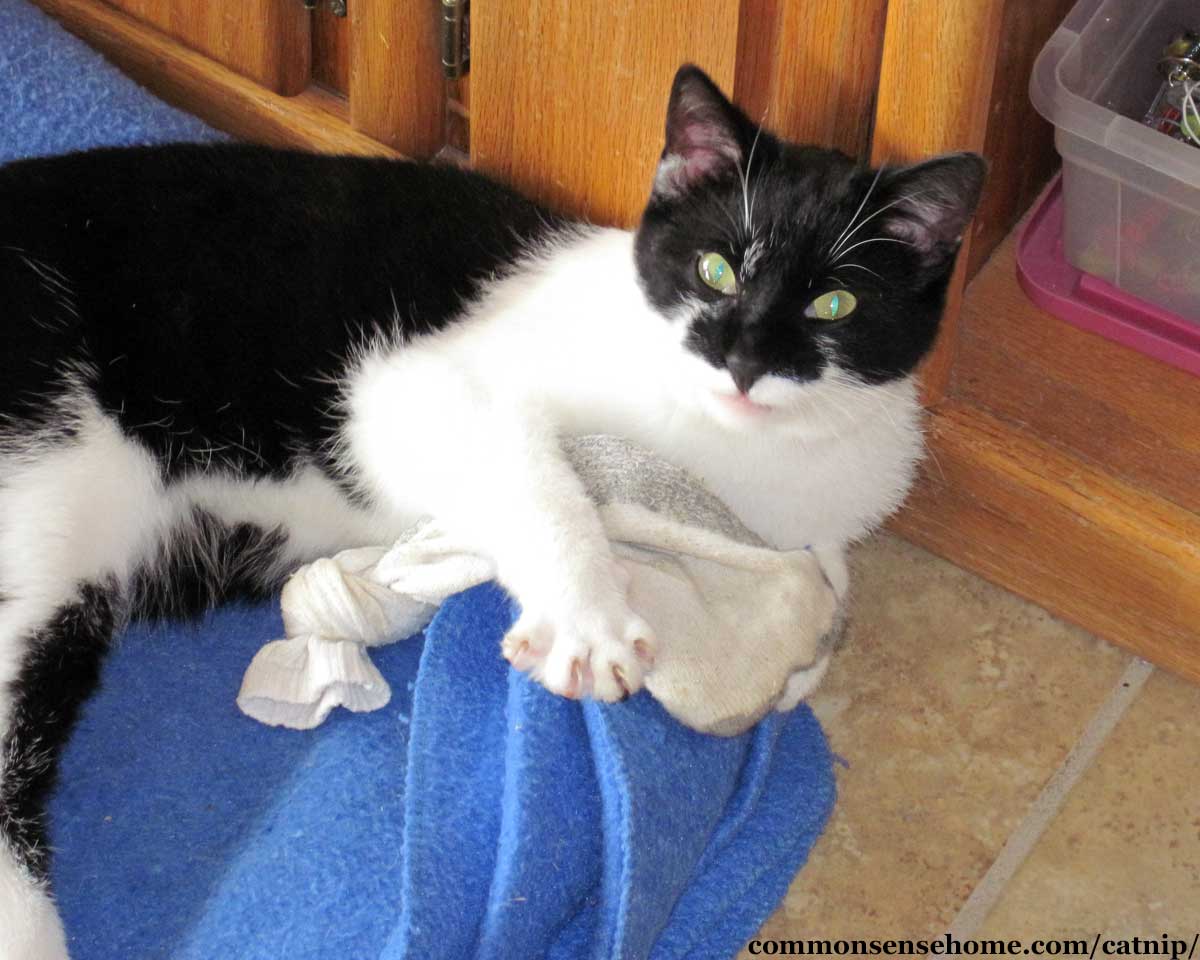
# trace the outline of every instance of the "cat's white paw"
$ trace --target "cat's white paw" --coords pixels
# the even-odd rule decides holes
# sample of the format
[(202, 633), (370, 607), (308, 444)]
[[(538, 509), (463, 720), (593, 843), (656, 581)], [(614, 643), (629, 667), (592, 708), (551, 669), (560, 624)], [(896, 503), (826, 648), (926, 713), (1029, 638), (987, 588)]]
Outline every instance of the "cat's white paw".
[(573, 605), (560, 613), (549, 614), (535, 608), (524, 611), (502, 642), (502, 654), (518, 670), (526, 672), (552, 692), (573, 699), (588, 697), (607, 702), (618, 701), (641, 688), (644, 675), (653, 665), (656, 648), (655, 636), (647, 623), (622, 603)]

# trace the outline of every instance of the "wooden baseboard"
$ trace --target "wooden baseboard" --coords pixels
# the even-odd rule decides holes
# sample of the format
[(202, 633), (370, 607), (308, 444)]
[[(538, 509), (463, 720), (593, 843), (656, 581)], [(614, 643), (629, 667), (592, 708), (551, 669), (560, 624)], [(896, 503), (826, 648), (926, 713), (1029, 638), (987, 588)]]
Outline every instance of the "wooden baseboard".
[(930, 411), (930, 457), (908, 507), (895, 519), (894, 528), (905, 537), (1182, 676), (1200, 682), (1200, 417), (1200, 379), (1075, 327), (1038, 308), (1022, 291), (1017, 279), (1017, 225), (965, 291), (951, 376), (944, 399)]
[(1093, 632), (1193, 681), (1200, 682), (1200, 516), (1160, 497), (1136, 488), (982, 410), (950, 401), (932, 411), (929, 429), (930, 454), (913, 497), (891, 525), (900, 535), (998, 583)]
[(283, 147), (294, 147), (322, 152), (366, 155), (399, 156), (395, 151), (350, 126), (345, 100), (314, 87), (290, 98), (272, 92), (98, 0), (33, 0), (37, 5), (159, 97), (240, 138)]

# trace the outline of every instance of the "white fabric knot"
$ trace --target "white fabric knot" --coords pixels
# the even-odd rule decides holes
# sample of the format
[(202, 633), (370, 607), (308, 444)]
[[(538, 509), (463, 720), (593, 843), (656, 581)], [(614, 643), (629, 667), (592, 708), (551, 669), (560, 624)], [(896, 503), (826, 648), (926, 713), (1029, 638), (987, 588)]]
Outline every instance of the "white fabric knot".
[[(680, 721), (701, 731), (732, 735), (748, 728), (779, 701), (790, 674), (814, 665), (824, 653), (820, 642), (832, 627), (837, 599), (810, 551), (778, 551), (737, 542), (720, 533), (680, 523), (635, 504), (608, 504), (598, 508), (618, 560), (628, 575), (630, 604), (654, 629), (660, 643), (655, 668), (646, 677), (646, 688)], [(390, 688), (368, 658), (367, 647), (405, 638), (423, 629), (445, 598), (495, 577), (494, 564), (427, 521), (411, 530), (390, 549), (378, 547), (349, 550), (302, 567), (285, 585), (281, 601), (287, 638), (267, 644), (255, 657), (245, 675), (237, 703), (245, 713), (265, 723), (304, 729), (319, 725), (335, 705), (358, 711), (378, 709), (390, 700)]]
[(237, 702), (242, 712), (268, 725), (307, 729), (320, 725), (336, 705), (358, 712), (378, 709), (390, 701), (390, 687), (367, 655), (366, 648), (405, 638), (423, 630), (445, 597), (493, 577), (493, 565), (465, 549), (428, 522), (413, 528), (391, 548), (369, 547), (346, 550), (330, 558), (322, 558), (297, 570), (283, 587), (281, 602), (286, 638), (266, 644), (254, 657), (244, 676)]

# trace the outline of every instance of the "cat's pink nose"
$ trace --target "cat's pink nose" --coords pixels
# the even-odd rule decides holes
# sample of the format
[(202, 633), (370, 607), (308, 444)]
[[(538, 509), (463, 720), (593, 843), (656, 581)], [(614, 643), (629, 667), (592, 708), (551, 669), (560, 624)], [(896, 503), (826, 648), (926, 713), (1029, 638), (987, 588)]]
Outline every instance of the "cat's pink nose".
[(744, 395), (748, 394), (754, 383), (763, 376), (766, 371), (765, 366), (759, 361), (734, 352), (726, 358), (726, 367), (737, 389)]

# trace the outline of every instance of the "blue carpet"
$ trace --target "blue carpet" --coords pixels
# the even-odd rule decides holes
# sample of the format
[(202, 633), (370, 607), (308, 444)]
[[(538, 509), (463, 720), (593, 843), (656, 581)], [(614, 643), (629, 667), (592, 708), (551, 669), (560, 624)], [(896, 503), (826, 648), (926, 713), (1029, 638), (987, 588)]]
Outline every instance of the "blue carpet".
[[(363, 716), (337, 711), (322, 728), (302, 733), (265, 728), (239, 714), (233, 704), (243, 670), (261, 643), (283, 634), (276, 606), (223, 608), (199, 624), (138, 626), (125, 634), (63, 758), (61, 783), (51, 805), (55, 887), (76, 960), (224, 960), (540, 958), (726, 958), (736, 952), (778, 902), (823, 827), (835, 800), (831, 757), (820, 728), (808, 708), (770, 718), (738, 739), (707, 738), (678, 725), (645, 693), (613, 707), (560, 700), (510, 670), (498, 655), (499, 640), (513, 618), (509, 600), (495, 586), (482, 586), (450, 600), (422, 636), (377, 651), (374, 658), (394, 690), (389, 707)], [(91, 146), (219, 138), (211, 129), (155, 100), (23, 0), (0, 0), (0, 161)]]
[(56, 22), (23, 0), (0, 0), (0, 163), (27, 157), (54, 154), (107, 145), (133, 145), (169, 142), (175, 140), (206, 141), (226, 138), (195, 118), (155, 99), (91, 48), (62, 29)]

